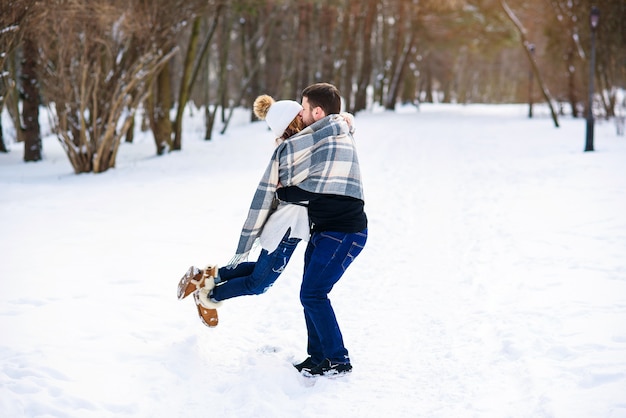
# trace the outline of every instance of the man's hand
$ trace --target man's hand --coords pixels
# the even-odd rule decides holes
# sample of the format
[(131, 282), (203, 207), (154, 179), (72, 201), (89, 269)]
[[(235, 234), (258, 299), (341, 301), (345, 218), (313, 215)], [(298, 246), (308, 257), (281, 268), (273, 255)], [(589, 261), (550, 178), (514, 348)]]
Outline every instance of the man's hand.
[(351, 114), (347, 112), (343, 112), (339, 114), (346, 122), (347, 123), (349, 128), (349, 131), (352, 135), (355, 131), (354, 122), (354, 116)]

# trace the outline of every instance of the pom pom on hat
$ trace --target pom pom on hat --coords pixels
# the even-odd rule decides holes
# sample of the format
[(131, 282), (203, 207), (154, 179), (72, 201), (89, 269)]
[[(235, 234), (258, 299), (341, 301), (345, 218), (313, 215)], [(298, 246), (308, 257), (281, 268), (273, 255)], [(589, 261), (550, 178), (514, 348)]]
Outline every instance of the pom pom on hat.
[(297, 101), (287, 100), (276, 101), (271, 97), (267, 95), (262, 95), (256, 98), (253, 105), (254, 114), (261, 120), (265, 119), (268, 125), (276, 137), (281, 137), (286, 129), (303, 108)]
[(265, 120), (267, 114), (270, 107), (275, 101), (271, 96), (267, 95), (261, 95), (256, 98), (253, 104), (253, 110), (256, 117), (261, 120)]

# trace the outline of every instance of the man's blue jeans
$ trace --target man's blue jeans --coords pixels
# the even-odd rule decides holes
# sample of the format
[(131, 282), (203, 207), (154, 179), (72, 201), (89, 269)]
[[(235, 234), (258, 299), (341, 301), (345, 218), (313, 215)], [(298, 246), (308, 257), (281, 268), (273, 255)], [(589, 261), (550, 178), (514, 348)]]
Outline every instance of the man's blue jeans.
[(367, 229), (357, 233), (327, 232), (314, 232), (311, 236), (305, 254), (304, 274), (300, 294), (300, 299), (303, 306), (308, 336), (307, 352), (317, 365), (327, 358), (334, 363), (346, 363), (350, 361), (347, 350), (344, 346), (342, 335), (329, 299), (328, 294), (354, 259), (359, 255), (367, 240)]
[(269, 289), (283, 271), (290, 259), (297, 245), (301, 240), (298, 238), (283, 238), (276, 250), (270, 254), (266, 250), (262, 250), (256, 262), (245, 262), (241, 263), (234, 268), (223, 267), (218, 270), (218, 276), (220, 283), (213, 289), (211, 297), (217, 301), (219, 301), (243, 295), (258, 295), (263, 293)]

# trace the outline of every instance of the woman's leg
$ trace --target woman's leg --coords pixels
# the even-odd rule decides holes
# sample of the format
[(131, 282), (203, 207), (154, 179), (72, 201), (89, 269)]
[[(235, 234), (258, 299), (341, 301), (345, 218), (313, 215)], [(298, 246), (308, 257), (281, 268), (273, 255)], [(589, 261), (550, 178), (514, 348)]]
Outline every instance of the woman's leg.
[(223, 282), (237, 278), (246, 276), (251, 275), (255, 267), (256, 262), (243, 262), (234, 267), (222, 267), (218, 269), (218, 273), (215, 279), (215, 284), (217, 285)]
[[(260, 255), (255, 263), (242, 263), (247, 265), (240, 270), (248, 273), (245, 275), (235, 276), (236, 272), (230, 270), (226, 267), (220, 269), (220, 278), (223, 282), (215, 287), (210, 296), (213, 300), (218, 301), (245, 295), (258, 295), (263, 293), (269, 289), (281, 274), (291, 257), (300, 239), (294, 238), (284, 238), (275, 251), (270, 254), (266, 250), (262, 250)], [(249, 270), (252, 264), (254, 265), (251, 273)], [(238, 270), (241, 264), (233, 270)]]

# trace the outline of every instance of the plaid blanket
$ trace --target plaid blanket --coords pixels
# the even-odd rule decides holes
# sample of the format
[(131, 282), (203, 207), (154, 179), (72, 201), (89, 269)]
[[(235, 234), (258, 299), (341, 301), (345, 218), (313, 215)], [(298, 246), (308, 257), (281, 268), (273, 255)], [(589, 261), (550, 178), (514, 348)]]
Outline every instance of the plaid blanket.
[(353, 138), (350, 134), (348, 125), (340, 115), (330, 115), (311, 125), (282, 143), (276, 148), (254, 195), (247, 218), (242, 229), (236, 253), (228, 265), (235, 265), (246, 259), (271, 213), (272, 203), (279, 183), (283, 186), (297, 186), (309, 192), (342, 195), (364, 200), (359, 165)]

